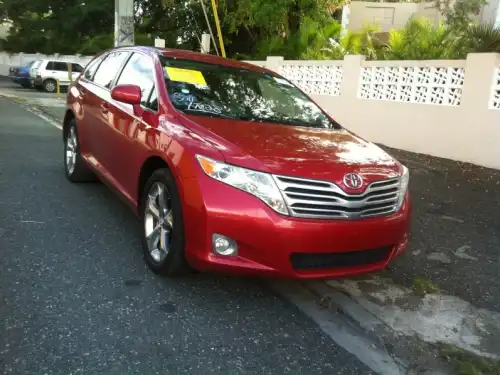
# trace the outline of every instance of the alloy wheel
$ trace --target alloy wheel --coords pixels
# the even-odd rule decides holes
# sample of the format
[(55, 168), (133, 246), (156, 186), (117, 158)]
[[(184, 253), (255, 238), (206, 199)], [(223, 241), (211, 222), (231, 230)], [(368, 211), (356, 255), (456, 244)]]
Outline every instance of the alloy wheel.
[(56, 91), (56, 85), (51, 81), (45, 83), (45, 88), (47, 92), (52, 92)]
[(71, 127), (68, 134), (66, 141), (66, 164), (67, 170), (69, 175), (73, 174), (75, 169), (77, 153), (77, 139), (75, 129), (74, 127)]
[(162, 182), (155, 182), (148, 193), (145, 208), (144, 221), (146, 241), (151, 258), (156, 263), (162, 263), (168, 254), (170, 249), (173, 226), (173, 216), (170, 196), (167, 188)]

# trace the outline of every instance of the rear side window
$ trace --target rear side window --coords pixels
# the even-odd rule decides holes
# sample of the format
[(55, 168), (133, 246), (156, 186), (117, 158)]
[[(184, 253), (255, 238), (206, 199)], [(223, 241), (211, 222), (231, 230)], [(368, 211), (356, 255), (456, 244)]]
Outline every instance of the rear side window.
[(98, 68), (94, 76), (93, 81), (97, 84), (103, 87), (110, 89), (113, 81), (120, 69), (128, 55), (128, 52), (112, 52), (106, 56), (103, 61)]
[(48, 61), (45, 69), (48, 70), (54, 70), (54, 63), (53, 61), (49, 61), (49, 63)]
[(82, 66), (78, 64), (72, 63), (72, 72), (81, 73), (83, 71), (83, 67)]
[(138, 85), (141, 89), (141, 105), (152, 110), (157, 111), (158, 109), (158, 105), (157, 96), (155, 91), (154, 64), (152, 58), (139, 53), (134, 53), (125, 66), (116, 84), (131, 84)]
[(57, 71), (67, 72), (68, 70), (68, 64), (64, 62), (59, 62), (55, 61), (57, 62), (53, 62), (53, 66), (52, 70)]

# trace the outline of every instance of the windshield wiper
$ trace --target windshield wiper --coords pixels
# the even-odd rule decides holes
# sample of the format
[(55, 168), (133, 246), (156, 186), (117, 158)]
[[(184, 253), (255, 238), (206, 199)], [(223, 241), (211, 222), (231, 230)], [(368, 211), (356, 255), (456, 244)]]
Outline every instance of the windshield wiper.
[(249, 117), (247, 118), (243, 117), (239, 117), (243, 120), (253, 122), (258, 122), (262, 123), (264, 122), (285, 125), (301, 126), (319, 128), (325, 128), (321, 124), (305, 122), (300, 120), (294, 119), (280, 119), (276, 117), (265, 117), (267, 118), (259, 117)]
[(234, 120), (239, 118), (236, 118), (236, 117), (224, 114), (218, 114), (218, 113), (202, 111), (189, 109), (185, 108), (187, 109), (177, 109), (186, 114), (192, 115), (208, 117), (213, 118), (221, 118), (230, 119)]

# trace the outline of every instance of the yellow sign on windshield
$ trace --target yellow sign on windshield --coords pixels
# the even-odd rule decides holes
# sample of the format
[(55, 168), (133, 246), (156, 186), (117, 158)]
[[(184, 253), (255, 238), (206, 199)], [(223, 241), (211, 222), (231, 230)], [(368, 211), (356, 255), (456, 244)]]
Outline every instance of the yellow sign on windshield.
[(204, 85), (206, 86), (207, 84), (203, 75), (202, 72), (194, 70), (185, 69), (169, 67), (164, 67), (171, 81), (181, 82), (191, 84)]

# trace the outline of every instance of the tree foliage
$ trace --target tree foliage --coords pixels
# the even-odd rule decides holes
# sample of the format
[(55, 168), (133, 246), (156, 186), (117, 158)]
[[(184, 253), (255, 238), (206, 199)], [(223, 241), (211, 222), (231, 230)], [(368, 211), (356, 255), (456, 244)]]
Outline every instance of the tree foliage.
[[(71, 53), (93, 53), (112, 46), (114, 27), (114, 2), (110, 0), (0, 0), (0, 14), (9, 18), (13, 24), (10, 35), (4, 43), (4, 48), (12, 52)], [(262, 41), (283, 38), (284, 42), (296, 40), (303, 21), (309, 20), (327, 33), (331, 27), (331, 13), (345, 0), (218, 0), (218, 4), (226, 49), (229, 56), (250, 55), (258, 53)], [(151, 45), (155, 37), (160, 37), (166, 40), (166, 46), (189, 49), (199, 49), (201, 34), (209, 31), (199, 0), (134, 0), (136, 39)], [(204, 0), (208, 11), (209, 20), (214, 21), (209, 0)]]
[(453, 29), (462, 30), (466, 28), (473, 22), (472, 18), (479, 15), (483, 6), (487, 4), (489, 0), (436, 0), (436, 7), (440, 9), (445, 19), (446, 24)]
[(407, 23), (405, 27), (399, 30), (391, 30), (389, 40), (383, 53), (384, 59), (393, 60), (402, 60), (406, 59), (411, 60), (434, 59), (451, 59), (456, 58), (456, 53), (457, 39), (452, 29), (441, 24), (435, 26), (427, 19), (424, 18), (420, 19), (412, 19)]
[[(436, 25), (425, 19), (411, 19), (403, 29), (390, 31), (389, 41), (381, 42), (377, 36), (379, 29), (376, 25), (368, 25), (361, 30), (341, 35), (341, 27), (334, 17), (348, 0), (217, 0), (221, 24), (227, 55), (234, 58), (262, 59), (270, 55), (283, 56), (287, 59), (342, 59), (345, 54), (363, 54), (369, 59), (441, 59), (464, 58), (470, 52), (500, 52), (500, 30), (475, 24), (472, 20), (487, 0), (436, 0), (448, 23)], [(6, 51), (32, 53), (93, 54), (113, 46), (114, 18), (114, 2), (110, 0), (0, 0), (0, 18), (9, 19), (12, 24), (11, 35), (0, 44)], [(138, 45), (152, 45), (155, 37), (166, 39), (166, 46), (191, 50), (199, 50), (201, 34), (209, 31), (199, 0), (134, 0), (135, 38)], [(215, 29), (210, 0), (204, 0), (213, 31)]]

